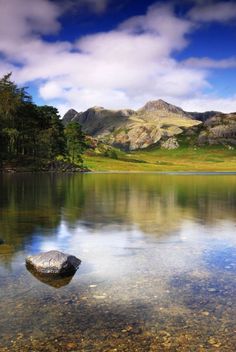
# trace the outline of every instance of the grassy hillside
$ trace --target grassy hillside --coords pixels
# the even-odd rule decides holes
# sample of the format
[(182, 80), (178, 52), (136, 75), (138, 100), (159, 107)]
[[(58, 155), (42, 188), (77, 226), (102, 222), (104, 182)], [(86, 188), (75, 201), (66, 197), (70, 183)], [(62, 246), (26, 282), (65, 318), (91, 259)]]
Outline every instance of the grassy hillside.
[(120, 151), (116, 151), (118, 159), (114, 159), (98, 155), (85, 155), (84, 158), (85, 165), (90, 169), (94, 171), (160, 171), (158, 172), (167, 171), (174, 171), (178, 172), (183, 171), (236, 171), (236, 151), (227, 149), (222, 147), (204, 147), (200, 148), (186, 147), (182, 147), (174, 150), (164, 150), (157, 148), (155, 148), (143, 151), (137, 151), (126, 153)]

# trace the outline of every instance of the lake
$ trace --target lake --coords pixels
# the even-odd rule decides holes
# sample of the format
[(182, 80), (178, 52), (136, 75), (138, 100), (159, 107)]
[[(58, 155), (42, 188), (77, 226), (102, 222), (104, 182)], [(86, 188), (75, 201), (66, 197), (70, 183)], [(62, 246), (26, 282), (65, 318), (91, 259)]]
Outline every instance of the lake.
[[(86, 174), (80, 175), (16, 174), (0, 176), (0, 351), (38, 352), (57, 351), (115, 351), (119, 352), (148, 351), (200, 351), (235, 351), (236, 337), (236, 175), (177, 175), (155, 174)], [(54, 280), (41, 280), (25, 268), (25, 256), (52, 249), (56, 249), (75, 255), (82, 260), (80, 268), (73, 277)]]

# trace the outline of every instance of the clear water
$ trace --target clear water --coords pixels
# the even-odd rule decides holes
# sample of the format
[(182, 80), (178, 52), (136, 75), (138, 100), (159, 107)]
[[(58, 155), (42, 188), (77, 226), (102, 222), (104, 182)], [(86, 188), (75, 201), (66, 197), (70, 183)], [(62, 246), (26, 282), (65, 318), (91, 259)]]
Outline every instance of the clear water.
[[(82, 175), (18, 175), (0, 176), (0, 244), (0, 271), (0, 351), (96, 351), (146, 351), (236, 351), (236, 176), (206, 175), (106, 174), (86, 174)], [(42, 282), (26, 269), (24, 259), (28, 255), (51, 249), (58, 249), (75, 255), (83, 261), (73, 278)]]

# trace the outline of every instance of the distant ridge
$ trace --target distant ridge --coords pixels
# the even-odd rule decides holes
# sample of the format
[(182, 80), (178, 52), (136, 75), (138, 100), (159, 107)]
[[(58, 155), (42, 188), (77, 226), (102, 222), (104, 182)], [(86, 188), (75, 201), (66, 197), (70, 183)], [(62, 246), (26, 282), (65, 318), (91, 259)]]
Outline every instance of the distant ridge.
[(207, 111), (202, 113), (196, 112), (189, 112), (189, 113), (192, 117), (201, 121), (206, 121), (207, 119), (217, 115), (217, 114), (221, 114), (221, 112), (217, 111)]

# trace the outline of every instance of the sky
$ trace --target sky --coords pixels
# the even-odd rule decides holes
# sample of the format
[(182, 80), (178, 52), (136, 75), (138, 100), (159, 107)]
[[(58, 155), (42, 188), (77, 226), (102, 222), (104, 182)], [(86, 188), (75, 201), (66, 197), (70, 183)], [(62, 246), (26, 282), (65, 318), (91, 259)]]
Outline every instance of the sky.
[(62, 116), (71, 107), (81, 112), (93, 106), (101, 106), (112, 109), (130, 108), (137, 109), (143, 106), (147, 101), (161, 99), (181, 107), (188, 111), (201, 111), (214, 110), (228, 112), (236, 111), (236, 1), (186, 0), (154, 1), (144, 0), (0, 0), (0, 77), (11, 71), (13, 79), (18, 85), (27, 87), (35, 103), (56, 106)]

